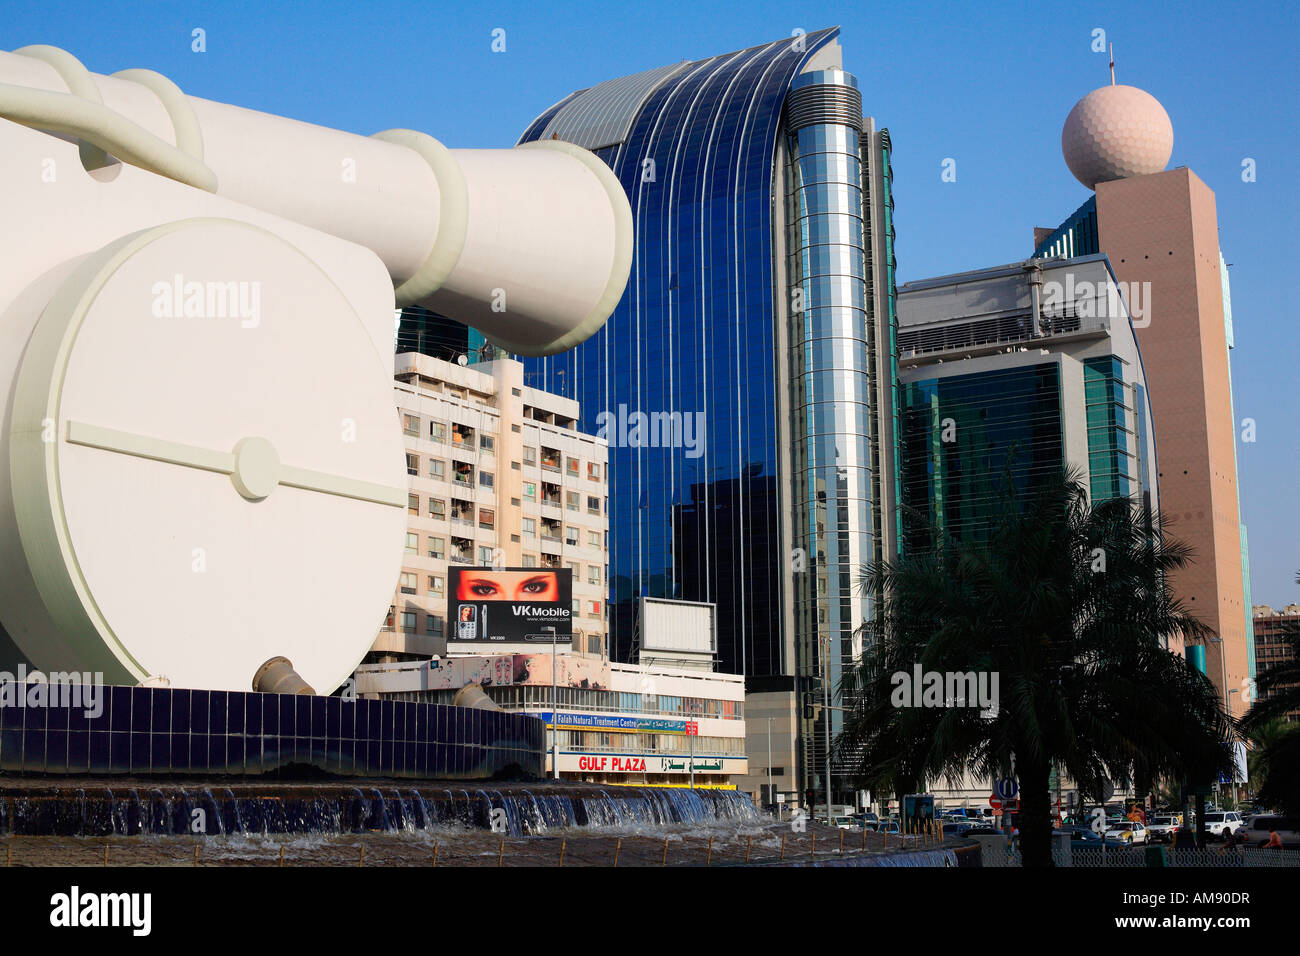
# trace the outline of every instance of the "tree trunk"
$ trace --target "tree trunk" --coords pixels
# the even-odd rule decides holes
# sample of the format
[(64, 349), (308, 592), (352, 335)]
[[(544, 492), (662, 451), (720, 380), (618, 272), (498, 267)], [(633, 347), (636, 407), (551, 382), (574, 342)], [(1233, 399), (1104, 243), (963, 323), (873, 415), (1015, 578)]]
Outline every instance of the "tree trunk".
[(1198, 849), (1206, 849), (1207, 845), (1206, 802), (1204, 792), (1198, 789), (1195, 798), (1196, 844)]
[(1017, 757), (1017, 767), (1020, 788), (1019, 843), (1024, 867), (1050, 867), (1054, 865), (1052, 855), (1052, 809), (1050, 787), (1051, 764), (1047, 761), (1032, 763)]

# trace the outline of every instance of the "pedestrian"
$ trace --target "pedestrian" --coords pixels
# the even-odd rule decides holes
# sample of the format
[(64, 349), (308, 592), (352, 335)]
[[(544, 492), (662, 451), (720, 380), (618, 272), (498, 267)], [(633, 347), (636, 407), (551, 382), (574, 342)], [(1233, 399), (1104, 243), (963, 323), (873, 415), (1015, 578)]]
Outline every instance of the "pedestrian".
[(1283, 848), (1283, 845), (1279, 835), (1276, 830), (1271, 830), (1268, 842), (1265, 844), (1265, 848), (1275, 848), (1279, 849)]

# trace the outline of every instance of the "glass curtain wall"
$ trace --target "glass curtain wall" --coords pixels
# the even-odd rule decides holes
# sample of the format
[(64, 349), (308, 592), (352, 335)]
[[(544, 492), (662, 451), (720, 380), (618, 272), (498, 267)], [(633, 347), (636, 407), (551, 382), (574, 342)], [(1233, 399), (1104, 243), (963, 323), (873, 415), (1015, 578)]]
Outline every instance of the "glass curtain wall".
[[(613, 660), (633, 660), (638, 646), (637, 606), (640, 595), (717, 603), (719, 670), (750, 675), (786, 675), (794, 669), (783, 654), (782, 579), (789, 543), (781, 541), (780, 516), (786, 494), (779, 478), (777, 361), (774, 318), (773, 189), (774, 157), (787, 93), (806, 61), (838, 34), (832, 28), (685, 65), (652, 87), (619, 142), (589, 144), (620, 178), (632, 206), (637, 241), (631, 276), (623, 299), (601, 332), (565, 355), (526, 360), (527, 383), (580, 400), (583, 431), (610, 424), (610, 653)], [(635, 413), (681, 415), (683, 441), (634, 434), (618, 424)], [(582, 93), (538, 117), (522, 139), (539, 138), (566, 104), (580, 104)], [(586, 116), (587, 129), (617, 128), (611, 117)], [(617, 95), (608, 98), (609, 114), (629, 108)]]
[[(854, 632), (868, 618), (870, 598), (859, 587), (860, 569), (873, 558), (871, 443), (872, 432), (871, 359), (869, 350), (861, 159), (861, 98), (855, 77), (841, 71), (817, 71), (796, 77), (787, 102), (788, 165), (786, 202), (788, 227), (792, 411), (794, 544), (796, 551), (794, 603), (801, 689), (821, 704), (827, 683), (834, 704), (842, 675), (858, 655)], [(824, 789), (827, 720), (832, 739), (842, 727), (842, 711), (824, 709), (816, 721), (803, 720), (805, 759), (819, 793)]]

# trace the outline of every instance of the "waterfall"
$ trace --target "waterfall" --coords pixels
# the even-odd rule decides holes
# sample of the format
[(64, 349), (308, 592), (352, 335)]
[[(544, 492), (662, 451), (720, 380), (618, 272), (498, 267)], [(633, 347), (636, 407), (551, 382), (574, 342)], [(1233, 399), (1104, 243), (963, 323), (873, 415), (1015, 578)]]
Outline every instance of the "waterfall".
[(429, 791), (368, 787), (288, 784), (278, 791), (236, 785), (217, 789), (150, 788), (142, 799), (139, 790), (99, 788), (0, 790), (0, 834), (96, 836), (111, 835), (189, 835), (197, 811), (206, 816), (206, 835), (365, 832), (369, 830), (414, 833), (454, 826), (478, 829), (491, 828), (494, 813), (505, 815), (505, 832), (518, 838), (572, 828), (664, 827), (685, 824), (758, 822), (758, 815), (746, 797), (733, 791), (691, 791), (673, 788), (607, 787), (546, 783), (487, 790), (445, 789)]
[(224, 788), (223, 793), (223, 805), (229, 805), (231, 809), (230, 819), (226, 823), (226, 833), (244, 833), (245, 831), (240, 811), (240, 803), (230, 788)]

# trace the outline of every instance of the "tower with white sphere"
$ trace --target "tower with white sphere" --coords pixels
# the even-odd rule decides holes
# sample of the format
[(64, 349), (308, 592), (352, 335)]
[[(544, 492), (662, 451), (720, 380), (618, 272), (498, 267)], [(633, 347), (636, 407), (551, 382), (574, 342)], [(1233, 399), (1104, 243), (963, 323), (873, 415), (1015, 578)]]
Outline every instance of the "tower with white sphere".
[(1219, 248), (1215, 195), (1188, 167), (1167, 168), (1175, 142), (1169, 114), (1154, 96), (1136, 87), (1115, 84), (1111, 83), (1083, 96), (1067, 115), (1061, 135), (1062, 154), (1073, 177), (1094, 193), (1059, 228), (1035, 230), (1036, 256), (1105, 253), (1128, 299), (1142, 358), (1154, 422), (1160, 497), (1166, 531), (1194, 549), (1193, 562), (1173, 577), (1176, 594), (1211, 630), (1211, 640), (1185, 650), (1217, 685), (1230, 712), (1238, 716), (1249, 706), (1241, 690), (1254, 673), (1247, 562), (1238, 501), (1229, 355), (1232, 339), (1225, 267)]
[(1147, 92), (1131, 86), (1111, 85), (1094, 90), (1078, 102), (1068, 115), (1062, 131), (1061, 144), (1067, 166), (1077, 179), (1089, 189), (1095, 189), (1098, 183), (1158, 173), (1164, 170), (1172, 153), (1173, 133), (1171, 121), (1160, 103)]

